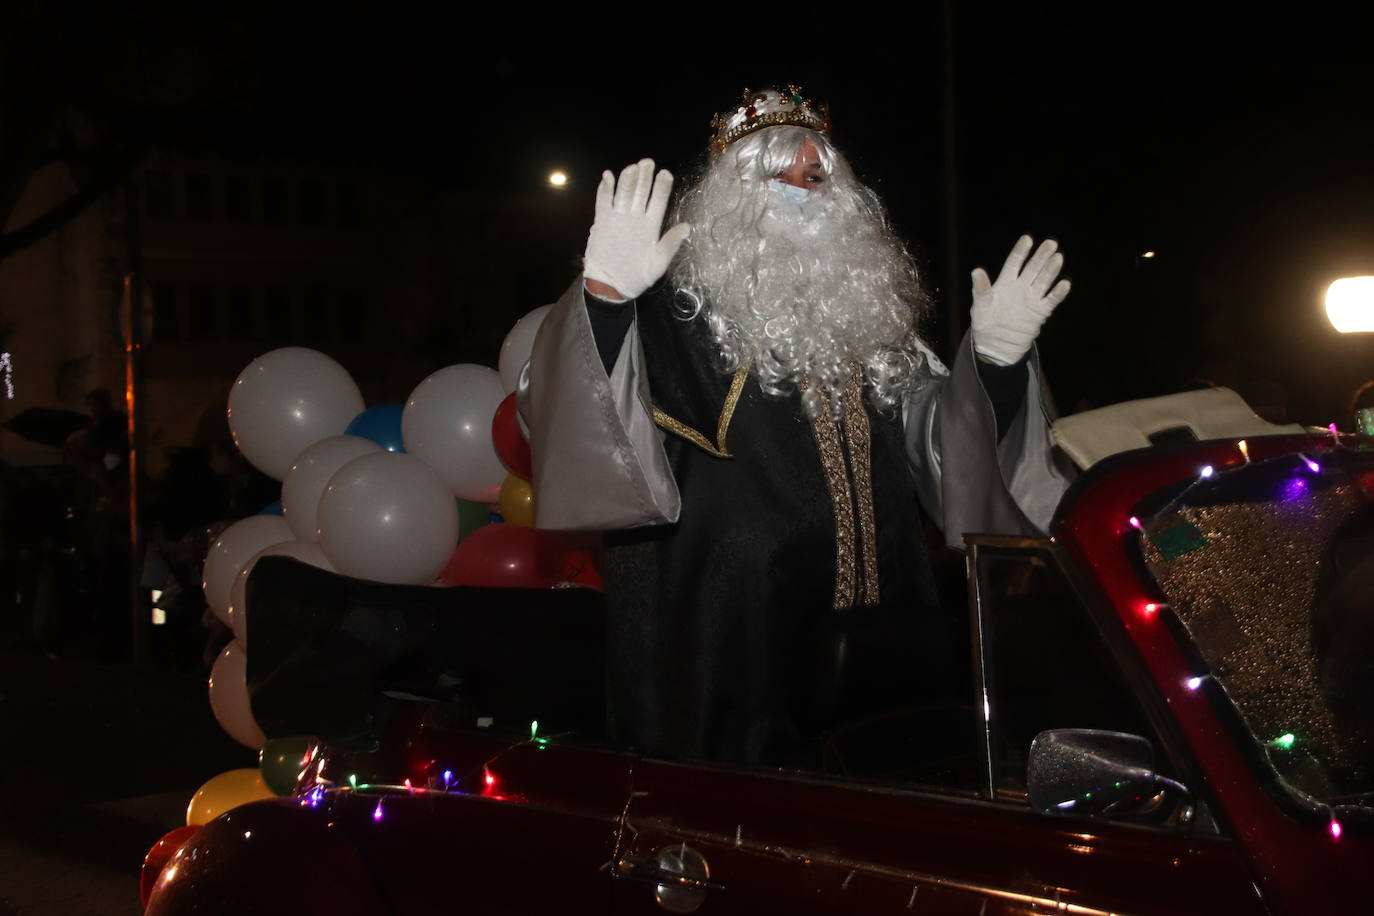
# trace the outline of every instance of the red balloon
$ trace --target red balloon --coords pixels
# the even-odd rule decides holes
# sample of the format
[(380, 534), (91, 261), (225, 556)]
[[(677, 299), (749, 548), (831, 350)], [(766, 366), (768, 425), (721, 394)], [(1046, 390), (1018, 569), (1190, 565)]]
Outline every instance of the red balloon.
[(532, 459), (529, 445), (520, 428), (517, 415), (516, 394), (512, 393), (504, 398), (494, 413), (492, 425), (492, 440), (496, 455), (509, 472), (525, 480), (533, 480)]
[(275, 799), (243, 805), (209, 822), (176, 853), (154, 887), (144, 916), (183, 916), (187, 914), (294, 914), (325, 913), (331, 916), (379, 916), (392, 911), (380, 899), (369, 868), (344, 828), (334, 828), (332, 813), (301, 805), (297, 799)]
[(543, 559), (543, 542), (537, 530), (508, 523), (489, 524), (475, 531), (460, 543), (440, 576), (441, 581), (449, 585), (521, 588), (551, 588), (557, 583), (544, 572), (547, 564)]
[(603, 537), (598, 533), (540, 531), (544, 544), (545, 567), (554, 580), (556, 588), (584, 587), (599, 590), (603, 589), (603, 581), (599, 569)]
[(139, 888), (142, 905), (146, 908), (153, 889), (166, 864), (185, 842), (201, 829), (199, 824), (179, 827), (167, 833), (154, 844), (145, 857), (141, 870)]

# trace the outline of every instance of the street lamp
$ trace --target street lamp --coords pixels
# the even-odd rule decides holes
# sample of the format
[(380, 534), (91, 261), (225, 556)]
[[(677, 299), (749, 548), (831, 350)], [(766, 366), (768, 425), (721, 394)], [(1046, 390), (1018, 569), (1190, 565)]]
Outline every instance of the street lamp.
[(560, 170), (555, 170), (549, 174), (547, 181), (549, 185), (554, 188), (561, 189), (567, 186), (568, 182), (568, 177), (566, 173)]
[(1330, 284), (1325, 295), (1325, 306), (1328, 318), (1335, 329), (1341, 333), (1364, 332), (1374, 331), (1374, 276), (1339, 278)]

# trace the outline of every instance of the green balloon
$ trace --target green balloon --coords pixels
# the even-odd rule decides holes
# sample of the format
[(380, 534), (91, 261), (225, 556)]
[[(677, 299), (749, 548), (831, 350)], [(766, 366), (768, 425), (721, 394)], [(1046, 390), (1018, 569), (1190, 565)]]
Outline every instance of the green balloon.
[(474, 531), (490, 523), (491, 509), (486, 505), (457, 498), (459, 517), (459, 543)]
[(299, 775), (305, 766), (304, 756), (315, 742), (313, 738), (305, 736), (268, 739), (260, 752), (260, 771), (263, 781), (272, 792), (279, 796), (288, 795), (295, 789)]

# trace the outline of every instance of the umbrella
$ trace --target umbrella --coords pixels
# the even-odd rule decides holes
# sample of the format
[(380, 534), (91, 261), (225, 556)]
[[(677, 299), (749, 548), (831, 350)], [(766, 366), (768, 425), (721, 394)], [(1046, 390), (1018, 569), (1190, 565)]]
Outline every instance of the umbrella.
[(24, 438), (40, 444), (61, 447), (72, 432), (90, 425), (90, 419), (86, 414), (66, 409), (42, 407), (30, 407), (4, 422), (4, 427)]

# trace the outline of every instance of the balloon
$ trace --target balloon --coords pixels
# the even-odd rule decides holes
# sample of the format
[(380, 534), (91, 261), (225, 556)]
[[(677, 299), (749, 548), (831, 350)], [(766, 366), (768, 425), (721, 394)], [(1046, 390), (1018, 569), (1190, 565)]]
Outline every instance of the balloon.
[(365, 408), (360, 391), (345, 369), (331, 358), (313, 349), (289, 347), (271, 351), (253, 361), (236, 379), (228, 400), (228, 418), (234, 441), (247, 460), (268, 476), (281, 481), (288, 473), (292, 462), (305, 448), (326, 437), (341, 434), (351, 420)]
[(231, 589), (226, 621), (234, 633), (235, 638), (246, 650), (247, 644), (246, 605), (246, 582), (256, 562), (264, 556), (286, 556), (330, 572), (336, 571), (325, 555), (319, 544), (313, 541), (291, 540), (271, 546), (253, 556), (246, 564), (235, 580)]
[(508, 333), (501, 347), (498, 362), (500, 380), (505, 392), (512, 392), (516, 389), (521, 371), (529, 359), (537, 332), (544, 319), (553, 306), (547, 305), (534, 309), (519, 320)]
[(603, 580), (598, 568), (602, 545), (602, 535), (596, 532), (568, 532), (540, 531), (544, 546), (544, 554), (551, 564), (551, 574), (555, 582), (554, 588), (584, 587), (601, 590), (603, 586)]
[(475, 531), (491, 523), (493, 515), (487, 505), (459, 499), (456, 500), (459, 517), (459, 538), (460, 542)]
[(366, 409), (352, 420), (345, 430), (345, 434), (369, 439), (388, 451), (397, 452), (405, 451), (402, 440), (401, 421), (405, 405), (397, 404), (386, 404)]
[(534, 497), (532, 485), (529, 481), (512, 474), (507, 476), (501, 488), (499, 502), (501, 515), (507, 522), (525, 527), (532, 527), (534, 520)]
[(494, 450), (491, 439), (491, 420), (496, 409), (505, 395), (496, 371), (472, 363), (448, 366), (432, 374), (418, 385), (408, 399), (402, 419), (403, 437), (406, 451), (422, 460), (437, 472), (455, 496), (477, 502), (494, 503), (506, 473)]
[(229, 624), (228, 612), (234, 580), (252, 557), (268, 547), (294, 539), (291, 530), (283, 517), (270, 515), (256, 515), (233, 523), (216, 540), (207, 554), (203, 570), (203, 587), (207, 603), (216, 616), (224, 623)]
[(218, 723), (236, 741), (254, 750), (260, 749), (267, 739), (253, 717), (246, 681), (246, 657), (244, 649), (237, 641), (231, 641), (223, 649), (213, 665), (208, 687), (211, 709)]
[(500, 461), (511, 473), (528, 481), (533, 477), (531, 452), (527, 441), (518, 423), (518, 411), (515, 394), (506, 397), (498, 407), (493, 417), (492, 426), (493, 446)]
[(313, 738), (306, 736), (269, 739), (264, 745), (259, 756), (259, 771), (266, 786), (277, 795), (289, 795), (295, 788), (300, 774), (307, 764), (310, 751), (315, 742)]
[(200, 828), (199, 824), (178, 827), (167, 833), (154, 844), (145, 857), (141, 870), (139, 888), (142, 905), (146, 907), (153, 888), (164, 867), (171, 858)]
[(552, 578), (541, 571), (539, 532), (534, 529), (507, 523), (496, 523), (482, 528), (460, 543), (439, 577), (445, 584), (488, 587), (547, 588), (555, 584)]
[(226, 771), (210, 779), (199, 788), (189, 802), (186, 816), (188, 826), (207, 824), (223, 813), (244, 804), (274, 797), (263, 781), (257, 769), (243, 768)]
[(340, 573), (362, 579), (395, 584), (429, 584), (444, 567), (458, 541), (458, 514), (455, 502), (437, 473), (414, 455), (382, 451), (354, 459), (335, 473), (326, 487), (318, 508), (320, 543), (326, 556)]
[(330, 478), (347, 463), (363, 455), (381, 452), (382, 446), (366, 438), (352, 435), (340, 435), (323, 439), (304, 450), (295, 460), (282, 485), (282, 500), (286, 521), (297, 538), (309, 541), (318, 541), (317, 507), (321, 496)]
[(188, 914), (327, 914), (331, 916), (378, 916), (417, 908), (403, 890), (396, 896), (387, 882), (389, 907), (381, 901), (369, 862), (365, 862), (356, 843), (323, 805), (319, 810), (286, 799), (269, 799), (242, 805), (205, 825), (171, 860), (153, 889), (145, 916), (184, 916)]
[(263, 507), (257, 514), (262, 515), (268, 515), (283, 516), (283, 502), (279, 499)]

